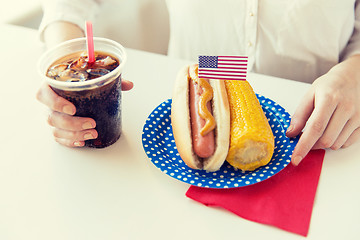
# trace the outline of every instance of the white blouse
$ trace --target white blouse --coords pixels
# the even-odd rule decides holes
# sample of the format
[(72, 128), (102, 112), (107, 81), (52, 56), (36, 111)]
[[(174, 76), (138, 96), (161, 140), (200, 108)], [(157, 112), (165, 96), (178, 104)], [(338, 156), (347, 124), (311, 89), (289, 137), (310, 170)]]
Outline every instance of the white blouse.
[[(311, 83), (318, 77), (327, 72), (332, 66), (354, 54), (360, 54), (360, 0), (221, 0), (166, 0), (169, 14), (170, 28), (170, 37), (168, 51), (169, 56), (197, 61), (198, 55), (247, 55), (249, 59), (249, 71)], [(82, 27), (86, 19), (93, 19), (101, 1), (93, 0), (48, 0), (44, 7), (45, 14), (40, 27), (40, 33), (50, 23), (57, 20), (63, 20), (72, 22)]]

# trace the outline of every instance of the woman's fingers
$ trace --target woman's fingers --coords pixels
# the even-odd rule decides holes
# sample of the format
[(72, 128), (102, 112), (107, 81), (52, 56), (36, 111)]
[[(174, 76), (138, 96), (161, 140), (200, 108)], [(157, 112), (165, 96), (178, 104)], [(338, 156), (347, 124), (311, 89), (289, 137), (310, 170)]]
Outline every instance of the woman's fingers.
[(311, 90), (306, 93), (306, 94), (302, 100), (302, 102), (297, 108), (295, 112), (292, 117), (290, 125), (287, 130), (286, 135), (291, 138), (296, 136), (299, 135), (305, 126), (308, 120), (314, 109), (314, 92)]
[[(322, 136), (320, 137), (313, 147), (313, 149), (317, 149), (332, 148), (334, 145), (336, 141), (344, 130), (346, 130), (345, 127), (347, 123), (352, 116), (352, 112), (347, 111), (347, 107), (345, 106), (341, 106), (344, 104), (339, 103), (331, 117)], [(350, 131), (352, 131), (356, 128), (354, 128)], [(350, 128), (346, 128), (349, 130), (351, 129)]]
[[(292, 159), (292, 163), (297, 166), (313, 147), (318, 140), (320, 139), (324, 132), (336, 107), (336, 103), (328, 101), (327, 94), (318, 94), (320, 95), (315, 95), (313, 100), (314, 104), (314, 108), (306, 124), (306, 127), (299, 140), (293, 152)], [(302, 116), (298, 117), (302, 119)], [(308, 112), (305, 112), (304, 114), (304, 115)]]
[(48, 119), (48, 121), (49, 125), (54, 127), (57, 128), (70, 131), (80, 131), (88, 129), (91, 129), (96, 127), (96, 123), (94, 119), (83, 117), (77, 117), (58, 112), (53, 111), (49, 114)]
[(93, 139), (97, 138), (98, 134), (94, 128), (96, 127), (96, 123), (94, 119), (90, 118), (73, 116), (75, 114), (76, 110), (75, 106), (72, 103), (56, 94), (47, 84), (43, 84), (39, 90), (36, 97), (41, 102), (47, 106), (51, 109), (47, 121), (50, 126), (54, 127), (53, 132), (54, 137), (56, 141), (63, 145), (70, 147), (81, 147), (85, 145), (85, 140)]
[(342, 146), (344, 148), (345, 148), (351, 145), (360, 139), (360, 128), (357, 128), (355, 131), (354, 130), (350, 136)]
[(53, 132), (55, 138), (69, 139), (73, 140), (82, 141), (93, 139), (96, 139), (98, 135), (95, 129), (93, 129), (82, 131), (76, 131), (78, 132), (73, 131), (69, 131), (55, 128)]
[(122, 78), (121, 87), (122, 91), (127, 91), (132, 89), (134, 84), (133, 83), (133, 82), (123, 79)]
[(74, 141), (69, 139), (57, 138), (55, 136), (55, 141), (58, 142), (58, 143), (68, 147), (82, 147), (86, 144), (85, 143), (84, 141)]
[[(85, 145), (85, 141), (91, 139), (95, 139), (99, 136), (96, 130), (95, 131), (96, 124), (95, 120), (91, 118), (73, 116), (76, 112), (76, 107), (72, 103), (56, 94), (50, 87), (49, 85), (44, 83), (38, 91), (36, 97), (40, 102), (44, 104), (51, 109), (51, 111), (48, 117), (48, 124), (53, 127), (53, 134), (56, 141), (61, 144), (70, 147), (81, 147)], [(123, 91), (127, 91), (133, 88), (133, 82), (126, 80), (122, 80), (121, 87)]]
[(72, 103), (56, 94), (50, 87), (49, 85), (44, 83), (40, 88), (37, 93), (36, 98), (41, 102), (50, 108), (51, 110), (68, 114), (69, 115), (74, 115), (76, 111), (75, 107)]
[(357, 127), (360, 125), (353, 119), (350, 119), (345, 125), (341, 132), (339, 134), (337, 138), (330, 148), (334, 150), (336, 150), (346, 146), (345, 144), (353, 133), (353, 132), (357, 131)]
[[(355, 66), (360, 62), (360, 56), (357, 56), (341, 63), (332, 68), (328, 73), (322, 76), (315, 81), (312, 86), (311, 91), (313, 91), (313, 109), (306, 123), (302, 134), (292, 154), (292, 163), (297, 166), (311, 149), (324, 148), (328, 148), (337, 149), (341, 147), (346, 147), (352, 144), (360, 138), (360, 111), (359, 107), (360, 97), (360, 84)], [(300, 106), (294, 115), (294, 119), (290, 122), (302, 126), (309, 112), (305, 109), (311, 110), (309, 103), (312, 101), (304, 99), (305, 107)], [(290, 128), (287, 134), (290, 137), (299, 132), (299, 129), (295, 130)], [(307, 94), (306, 97), (312, 96)]]
[(93, 119), (89, 118), (81, 117), (77, 117), (71, 116), (66, 114), (53, 111), (49, 114), (48, 121), (49, 125), (54, 127), (53, 132), (54, 137), (57, 142), (63, 145), (70, 147), (81, 147), (85, 145), (85, 140), (95, 139), (99, 136), (95, 129), (96, 123)]
[[(76, 112), (76, 107), (69, 101), (63, 98), (58, 95), (51, 89), (49, 85), (44, 83), (40, 88), (37, 93), (36, 98), (41, 102), (47, 106), (52, 110), (58, 112), (65, 113), (69, 115), (74, 115)], [(122, 82), (121, 87), (123, 91), (127, 91), (132, 89), (134, 85), (133, 82), (123, 79)]]

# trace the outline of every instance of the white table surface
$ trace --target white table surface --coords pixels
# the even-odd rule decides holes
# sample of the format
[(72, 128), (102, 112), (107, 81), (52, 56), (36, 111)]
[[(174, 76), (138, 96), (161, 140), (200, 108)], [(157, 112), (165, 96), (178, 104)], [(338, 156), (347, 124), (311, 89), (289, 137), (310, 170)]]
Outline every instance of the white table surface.
[[(123, 93), (123, 135), (117, 143), (105, 149), (72, 149), (61, 146), (53, 140), (50, 129), (46, 123), (46, 108), (34, 98), (41, 81), (36, 70), (36, 63), (44, 47), (39, 43), (36, 31), (24, 28), (5, 25), (0, 25), (1, 80), (0, 95), (0, 233), (0, 240), (17, 239), (35, 240), (125, 239), (303, 239), (303, 237), (269, 226), (248, 221), (222, 209), (207, 207), (186, 197), (185, 193), (190, 186), (172, 178), (158, 170), (149, 160), (142, 148), (141, 139), (142, 128), (149, 113), (161, 102), (171, 97), (172, 87), (177, 71), (188, 62), (149, 53), (128, 49), (128, 62), (124, 71), (124, 77), (135, 82), (135, 87), (132, 91)], [(327, 150), (316, 196), (308, 239), (360, 239), (360, 143), (346, 149), (335, 151)], [(310, 85), (256, 74), (249, 74), (249, 78), (256, 92), (274, 100), (285, 108), (291, 114)]]
[(0, 11), (0, 22), (3, 23), (16, 22), (20, 22), (24, 19), (28, 19), (35, 16), (37, 14), (41, 14), (41, 0), (10, 0), (12, 1), (5, 0), (1, 0), (0, 2), (1, 6)]

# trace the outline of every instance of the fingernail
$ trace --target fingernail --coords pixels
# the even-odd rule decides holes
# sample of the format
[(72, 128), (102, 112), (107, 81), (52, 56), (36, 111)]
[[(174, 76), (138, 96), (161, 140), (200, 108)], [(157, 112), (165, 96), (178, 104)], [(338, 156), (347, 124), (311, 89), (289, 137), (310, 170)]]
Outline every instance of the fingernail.
[(76, 146), (79, 147), (83, 146), (83, 144), (81, 142), (77, 141), (73, 143), (75, 147)]
[(287, 133), (293, 130), (294, 128), (294, 126), (292, 125), (290, 125), (287, 130), (286, 133)]
[(85, 141), (86, 140), (90, 139), (94, 139), (94, 136), (90, 133), (86, 133), (84, 136)]
[(67, 105), (66, 104), (63, 108), (63, 112), (67, 114), (72, 115), (74, 114), (73, 108), (71, 106)]
[(83, 129), (92, 129), (93, 127), (91, 123), (89, 122), (85, 122), (82, 126)]
[(301, 161), (302, 161), (302, 157), (298, 156), (296, 156), (296, 158), (295, 156), (292, 162), (292, 163), (294, 166), (298, 166)]

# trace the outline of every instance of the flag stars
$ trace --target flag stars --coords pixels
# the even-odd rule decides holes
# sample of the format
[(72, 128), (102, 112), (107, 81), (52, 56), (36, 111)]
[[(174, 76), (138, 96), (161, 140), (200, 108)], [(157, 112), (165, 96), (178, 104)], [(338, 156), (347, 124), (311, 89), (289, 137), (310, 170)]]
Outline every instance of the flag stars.
[(218, 57), (216, 56), (199, 56), (199, 67), (202, 68), (200, 67), (209, 68), (215, 68), (217, 67)]
[(199, 78), (215, 79), (232, 80), (246, 80), (247, 67), (248, 57), (246, 56), (199, 56), (199, 63), (198, 74)]

